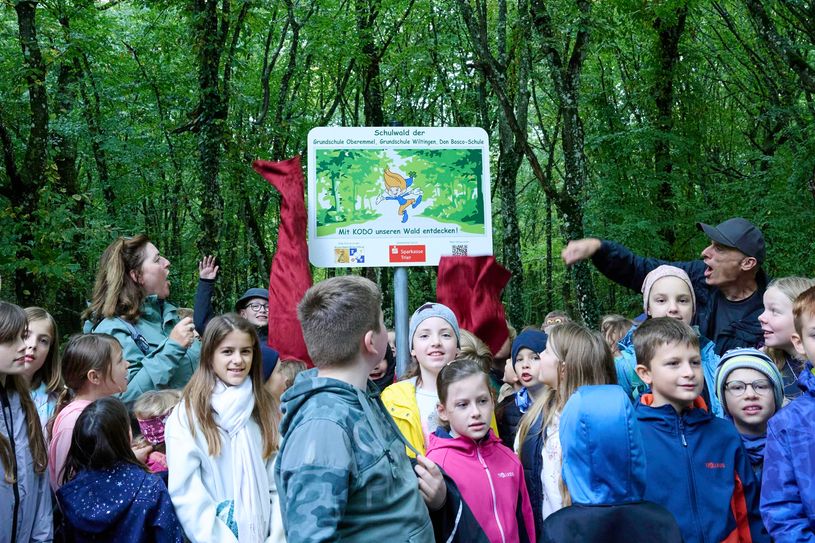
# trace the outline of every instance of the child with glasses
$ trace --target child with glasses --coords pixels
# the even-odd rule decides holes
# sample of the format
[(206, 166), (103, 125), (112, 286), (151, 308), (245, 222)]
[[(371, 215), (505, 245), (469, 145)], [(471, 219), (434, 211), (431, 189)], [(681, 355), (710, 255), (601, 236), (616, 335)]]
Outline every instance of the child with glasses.
[[(214, 256), (205, 256), (199, 263), (199, 281), (196, 292), (194, 306), (194, 324), (197, 331), (202, 337), (208, 322), (216, 315), (211, 302), (219, 269)], [(233, 311), (254, 325), (258, 334), (261, 344), (267, 344), (268, 332), (269, 306), (268, 289), (260, 288), (250, 288), (236, 301)]]
[(783, 378), (777, 367), (769, 357), (761, 351), (750, 348), (728, 350), (721, 360), (716, 378), (715, 391), (724, 411), (726, 418), (732, 420), (741, 438), (757, 480), (761, 483), (768, 420), (782, 407), (784, 401)]

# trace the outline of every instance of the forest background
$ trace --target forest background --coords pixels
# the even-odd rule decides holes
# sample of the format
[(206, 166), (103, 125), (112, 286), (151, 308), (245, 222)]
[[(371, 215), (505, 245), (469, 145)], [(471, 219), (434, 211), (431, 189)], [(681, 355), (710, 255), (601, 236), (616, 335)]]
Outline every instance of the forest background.
[[(516, 326), (539, 322), (550, 309), (565, 309), (594, 326), (602, 312), (639, 313), (640, 296), (609, 283), (586, 264), (567, 270), (558, 255), (566, 240), (592, 235), (619, 240), (640, 253), (672, 259), (696, 259), (707, 241), (694, 225), (742, 215), (762, 227), (768, 244), (767, 270), (771, 276), (813, 275), (815, 210), (815, 3), (770, 1), (500, 0), (263, 0), (3, 0), (0, 6), (0, 270), (3, 299), (46, 307), (56, 315), (63, 332), (77, 331), (100, 254), (114, 236), (145, 232), (171, 261), (172, 301), (191, 305), (201, 255), (216, 254), (221, 265), (216, 304), (223, 310), (248, 286), (266, 285), (277, 238), (279, 196), (249, 165), (254, 158), (280, 160), (305, 151), (307, 131), (315, 126), (481, 126), (491, 137), (495, 255), (514, 275), (505, 293), (508, 315)], [(410, 308), (434, 297), (435, 267), (410, 269)], [(392, 317), (392, 269), (364, 269), (386, 292), (386, 321)], [(315, 280), (346, 270), (314, 270)]]

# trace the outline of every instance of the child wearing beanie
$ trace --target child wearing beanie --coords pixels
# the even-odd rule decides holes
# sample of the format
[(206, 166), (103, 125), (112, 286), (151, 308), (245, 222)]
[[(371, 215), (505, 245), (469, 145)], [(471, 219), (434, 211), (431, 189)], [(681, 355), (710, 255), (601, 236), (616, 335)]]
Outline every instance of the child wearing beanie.
[[(455, 359), (459, 351), (461, 333), (456, 316), (448, 307), (442, 304), (428, 302), (419, 307), (413, 314), (409, 323), (410, 352), (415, 364), (406, 374), (404, 380), (390, 386), (382, 392), (381, 398), (400, 431), (413, 448), (423, 455), (425, 454), (428, 436), (434, 432), (439, 424), (437, 405), (439, 401), (436, 386), (437, 377), (441, 369)], [(409, 457), (416, 456), (411, 449), (406, 448)], [(492, 429), (498, 433), (493, 416)]]
[[(667, 317), (675, 318), (691, 326), (696, 312), (696, 299), (690, 278), (685, 271), (675, 266), (661, 265), (650, 272), (645, 278), (642, 285), (643, 301), (643, 308), (648, 318)], [(634, 325), (618, 344), (620, 354), (615, 359), (618, 382), (635, 404), (643, 393), (649, 392), (648, 388), (637, 375), (635, 370), (637, 363), (633, 342), (633, 333), (638, 325)], [(712, 414), (723, 418), (721, 403), (713, 392), (716, 373), (719, 363), (719, 357), (715, 352), (715, 343), (709, 339), (699, 335), (700, 350), (705, 384), (701, 395)], [(699, 334), (698, 327), (692, 328)]]
[(513, 370), (518, 377), (521, 388), (516, 392), (503, 399), (496, 409), (496, 416), (501, 439), (505, 446), (513, 448), (519, 422), (522, 416), (535, 400), (536, 394), (543, 385), (538, 379), (540, 360), (540, 353), (546, 349), (547, 334), (540, 330), (533, 328), (527, 328), (520, 333), (511, 344), (511, 361)]
[(757, 349), (749, 348), (729, 350), (722, 356), (715, 383), (715, 393), (722, 406), (726, 417), (731, 419), (739, 433), (757, 479), (761, 483), (768, 420), (784, 403), (783, 380), (778, 368), (768, 356)]

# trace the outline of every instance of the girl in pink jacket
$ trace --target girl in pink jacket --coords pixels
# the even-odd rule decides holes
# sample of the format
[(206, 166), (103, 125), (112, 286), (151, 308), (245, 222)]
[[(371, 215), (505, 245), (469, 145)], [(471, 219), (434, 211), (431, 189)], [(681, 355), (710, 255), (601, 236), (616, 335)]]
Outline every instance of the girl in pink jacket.
[(427, 457), (444, 469), (457, 485), (463, 498), (489, 540), (494, 543), (535, 542), (534, 520), (520, 462), (517, 456), (498, 439), (490, 428), (494, 407), (494, 402), (489, 387), (487, 375), (476, 361), (460, 357), (442, 368), (437, 377), (437, 389), (439, 397), (438, 412), (442, 425), (429, 437)]

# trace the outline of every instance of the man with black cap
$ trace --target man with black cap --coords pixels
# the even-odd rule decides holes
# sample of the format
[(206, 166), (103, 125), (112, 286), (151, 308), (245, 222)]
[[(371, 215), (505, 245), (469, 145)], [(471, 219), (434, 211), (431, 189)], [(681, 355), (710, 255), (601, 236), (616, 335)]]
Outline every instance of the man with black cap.
[(736, 216), (716, 226), (700, 223), (696, 226), (710, 238), (710, 243), (701, 253), (702, 261), (672, 262), (637, 255), (622, 245), (612, 241), (589, 238), (570, 241), (561, 256), (567, 265), (589, 258), (603, 275), (623, 286), (639, 291), (646, 274), (662, 264), (674, 265), (686, 271), (691, 279), (697, 300), (697, 311), (695, 321), (703, 335), (714, 340), (719, 355), (732, 348), (754, 346), (762, 339), (762, 331), (757, 317), (763, 310), (763, 293), (766, 288), (767, 278), (761, 267), (765, 257), (764, 237), (760, 230), (748, 220)]

